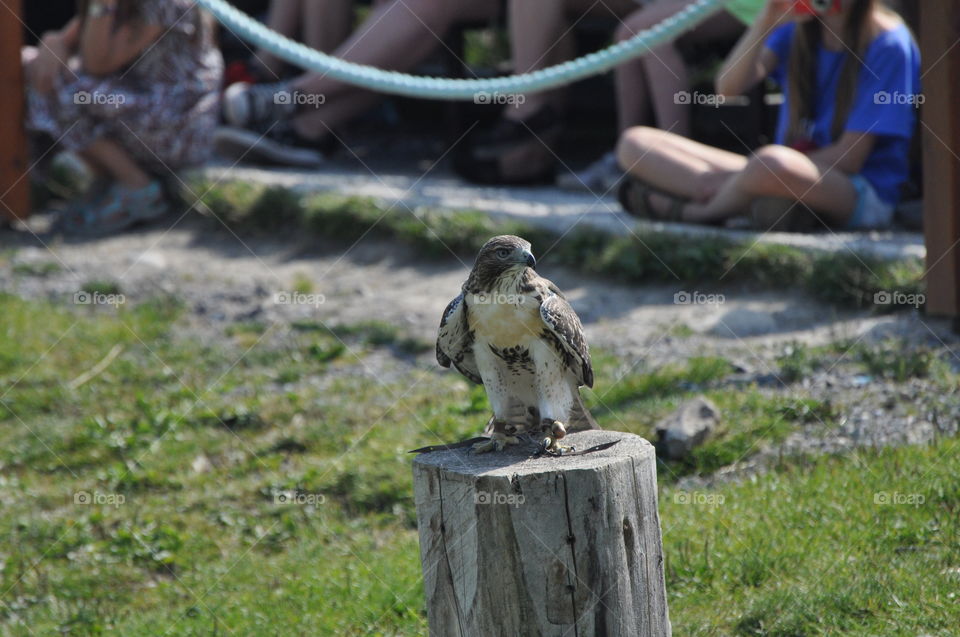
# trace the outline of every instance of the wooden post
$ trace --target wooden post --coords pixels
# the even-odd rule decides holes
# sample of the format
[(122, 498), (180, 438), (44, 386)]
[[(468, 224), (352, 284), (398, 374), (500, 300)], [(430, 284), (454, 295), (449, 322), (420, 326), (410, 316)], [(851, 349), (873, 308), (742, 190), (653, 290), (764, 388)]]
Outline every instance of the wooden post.
[(414, 462), (414, 486), (430, 634), (435, 637), (560, 637), (564, 635), (583, 637), (664, 637), (670, 635), (663, 570), (663, 559), (657, 500), (655, 453), (649, 442), (632, 434), (597, 430), (570, 434), (563, 442), (584, 449), (617, 439), (619, 443), (605, 450), (579, 456), (530, 458), (529, 446), (509, 446), (505, 451), (476, 455), (463, 448), (422, 454)]
[(956, 82), (960, 74), (960, 47), (955, 46), (960, 27), (960, 0), (944, 0), (920, 3), (920, 31), (924, 72), (923, 85), (925, 100), (923, 110), (924, 208), (924, 226), (927, 256), (927, 289), (926, 310), (930, 315), (960, 317), (960, 158), (960, 122), (957, 117), (957, 105), (960, 98), (960, 85)]
[(25, 107), (23, 73), (21, 61), (21, 48), (23, 44), (23, 25), (20, 19), (22, 12), (22, 0), (6, 0), (0, 8), (0, 93), (3, 97), (0, 101), (0, 218), (26, 218), (30, 211), (29, 180), (26, 175), (28, 167), (28, 151), (27, 140), (23, 125)]

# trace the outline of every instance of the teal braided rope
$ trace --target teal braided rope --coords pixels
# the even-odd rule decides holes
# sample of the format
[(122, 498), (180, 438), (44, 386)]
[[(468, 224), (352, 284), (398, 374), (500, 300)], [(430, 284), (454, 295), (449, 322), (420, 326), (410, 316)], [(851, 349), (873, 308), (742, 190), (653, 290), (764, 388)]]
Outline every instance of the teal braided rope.
[(464, 79), (415, 76), (353, 63), (322, 53), (278, 34), (223, 0), (197, 0), (198, 4), (209, 11), (223, 24), (242, 39), (273, 54), (298, 67), (322, 73), (341, 81), (373, 91), (414, 97), (450, 100), (477, 100), (478, 96), (494, 94), (512, 95), (538, 92), (562, 86), (595, 74), (601, 73), (673, 39), (702, 22), (713, 13), (721, 9), (728, 0), (698, 0), (657, 25), (628, 39), (577, 59), (525, 74), (487, 79)]

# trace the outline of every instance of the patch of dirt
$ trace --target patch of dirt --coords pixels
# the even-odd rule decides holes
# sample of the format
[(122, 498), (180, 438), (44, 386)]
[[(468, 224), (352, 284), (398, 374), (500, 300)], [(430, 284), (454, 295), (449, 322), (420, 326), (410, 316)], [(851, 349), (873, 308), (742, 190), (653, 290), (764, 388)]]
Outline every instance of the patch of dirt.
[[(242, 237), (192, 214), (170, 227), (153, 227), (95, 240), (69, 239), (0, 229), (0, 289), (25, 298), (47, 298), (66, 305), (90, 281), (116, 282), (129, 304), (168, 293), (183, 301), (186, 311), (182, 329), (205, 339), (230, 339), (225, 330), (238, 322), (287, 325), (294, 321), (316, 321), (329, 326), (375, 320), (395, 325), (414, 338), (432, 343), (442, 311), (466, 278), (472, 259), (457, 256), (426, 261), (408, 248), (367, 237), (352, 246), (323, 241), (316, 243), (297, 235)], [(893, 338), (940, 348), (955, 348), (957, 341), (946, 322), (907, 312), (885, 315), (835, 309), (794, 291), (756, 292), (745, 286), (700, 291), (683, 285), (631, 286), (587, 276), (550, 265), (549, 255), (536, 252), (542, 273), (563, 289), (582, 319), (591, 346), (608, 350), (622, 359), (624, 370), (650, 368), (696, 356), (724, 356), (748, 378), (777, 380), (777, 358), (791, 342), (817, 345), (840, 341), (871, 343)], [(852, 446), (926, 441), (951, 419), (955, 431), (958, 411), (955, 398), (935, 396), (921, 380), (900, 385), (874, 380), (853, 380), (854, 372), (841, 367), (781, 389), (793, 395), (832, 399), (850, 407), (836, 430), (826, 431), (816, 423), (792, 435), (780, 448), (765, 450), (750, 461), (758, 465), (782, 453), (841, 451)], [(398, 373), (382, 355), (363, 362), (368, 372)], [(942, 398), (953, 403), (936, 412), (913, 407)], [(432, 365), (432, 352), (417, 357), (417, 364)]]

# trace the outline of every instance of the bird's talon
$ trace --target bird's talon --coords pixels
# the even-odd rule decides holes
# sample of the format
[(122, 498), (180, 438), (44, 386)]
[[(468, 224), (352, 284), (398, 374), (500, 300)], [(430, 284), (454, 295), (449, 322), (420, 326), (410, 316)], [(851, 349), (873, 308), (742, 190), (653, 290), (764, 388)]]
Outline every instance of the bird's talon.
[(495, 450), (499, 452), (503, 450), (508, 444), (517, 444), (521, 441), (515, 436), (508, 436), (501, 433), (494, 432), (489, 439), (475, 444), (471, 448), (474, 454), (484, 453)]
[(565, 427), (562, 422), (558, 421), (554, 421), (551, 426), (551, 432), (554, 439), (560, 439), (565, 437), (567, 433)]

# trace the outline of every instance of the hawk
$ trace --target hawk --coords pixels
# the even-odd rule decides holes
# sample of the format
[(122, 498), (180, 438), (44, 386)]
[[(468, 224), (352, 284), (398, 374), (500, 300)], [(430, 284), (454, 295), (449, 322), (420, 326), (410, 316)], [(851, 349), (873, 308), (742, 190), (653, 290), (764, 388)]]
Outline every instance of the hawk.
[(590, 356), (579, 318), (555, 284), (537, 274), (530, 242), (516, 236), (505, 235), (492, 238), (482, 247), (460, 294), (448, 304), (441, 319), (436, 347), (437, 360), (443, 368), (453, 366), (470, 381), (483, 384), (494, 413), (486, 428), (491, 437), (472, 446), (475, 452), (498, 450), (520, 441), (517, 435), (528, 435), (538, 440), (542, 451), (558, 456), (568, 449), (558, 442), (568, 431), (598, 427), (582, 402), (579, 389), (582, 384), (592, 388), (594, 378)]

